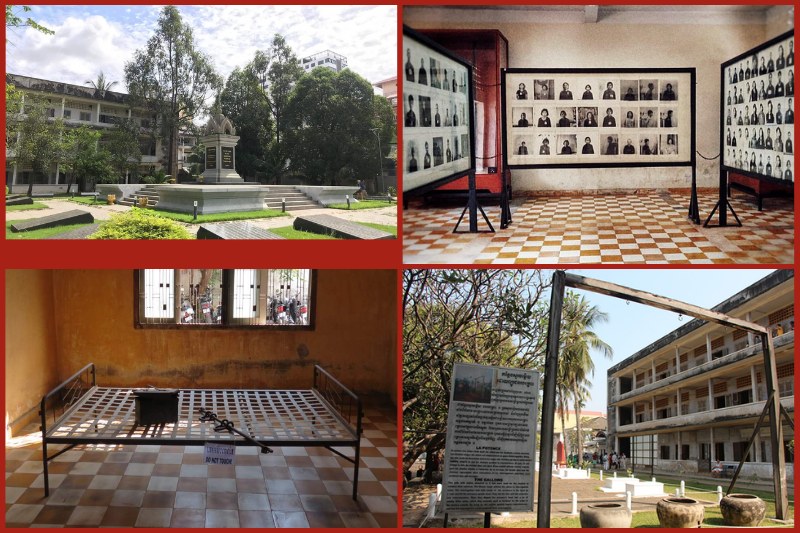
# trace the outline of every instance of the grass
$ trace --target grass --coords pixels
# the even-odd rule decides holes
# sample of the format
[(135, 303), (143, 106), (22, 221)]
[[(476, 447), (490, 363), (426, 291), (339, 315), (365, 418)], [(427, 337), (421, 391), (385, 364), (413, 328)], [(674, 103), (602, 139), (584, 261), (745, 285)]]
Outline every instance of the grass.
[(289, 216), (288, 214), (277, 210), (263, 210), (199, 215), (195, 220), (192, 214), (181, 213), (159, 210), (151, 210), (151, 212), (159, 216), (184, 223), (197, 224), (213, 222), (244, 220), (262, 218), (268, 218), (284, 216)]
[(105, 199), (94, 201), (96, 200), (92, 197), (74, 196), (76, 197), (69, 197), (68, 200), (73, 202), (88, 205), (100, 206), (108, 204)]
[(300, 231), (295, 229), (291, 226), (284, 226), (286, 227), (270, 228), (269, 231), (287, 239), (304, 240), (336, 240), (336, 238), (332, 236), (319, 234), (311, 232)]
[(43, 209), (47, 209), (50, 207), (45, 204), (39, 202), (35, 202), (31, 204), (14, 205), (10, 206), (6, 206), (6, 212), (18, 211), (39, 210)]
[[(366, 200), (362, 201), (351, 201), (349, 210), (373, 209), (385, 207), (396, 206), (394, 202), (374, 200)], [(325, 207), (335, 209), (342, 209), (347, 210), (348, 208), (347, 203), (339, 203), (335, 204), (331, 204)]]
[(21, 221), (6, 221), (6, 239), (9, 240), (45, 239), (57, 235), (85, 226), (88, 224), (76, 224), (21, 232), (15, 232), (11, 231), (10, 226), (15, 223)]
[(397, 226), (386, 225), (374, 223), (364, 222), (357, 222), (358, 224), (389, 233), (397, 237)]

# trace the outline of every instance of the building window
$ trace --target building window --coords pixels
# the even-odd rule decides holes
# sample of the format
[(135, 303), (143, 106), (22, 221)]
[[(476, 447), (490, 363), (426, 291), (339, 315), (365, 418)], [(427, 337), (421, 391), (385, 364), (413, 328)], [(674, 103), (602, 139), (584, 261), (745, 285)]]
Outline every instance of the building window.
[(681, 445), (681, 454), (680, 458), (683, 460), (689, 460), (690, 456), (690, 445), (686, 444), (682, 444), (684, 445)]
[(670, 458), (670, 447), (667, 445), (664, 445), (660, 446), (660, 459), (663, 460), (669, 460)]
[(71, 117), (71, 110), (67, 109), (66, 108), (63, 112), (63, 117), (66, 119), (70, 119)]
[(727, 395), (723, 395), (721, 396), (715, 396), (714, 401), (715, 409), (721, 409), (727, 407)]
[(723, 442), (719, 442), (715, 443), (715, 456), (716, 460), (721, 461), (725, 461), (725, 447)]
[(82, 121), (88, 122), (91, 121), (91, 113), (89, 112), (80, 112), (80, 116), (79, 120)]
[(259, 327), (295, 329), (313, 329), (313, 312), (315, 308), (315, 271), (303, 269), (276, 269), (272, 270), (240, 269), (232, 270), (210, 269), (143, 269), (135, 272), (136, 309), (137, 327)]
[(743, 390), (733, 393), (733, 405), (743, 405), (747, 404), (752, 403), (752, 390), (748, 389), (747, 390)]

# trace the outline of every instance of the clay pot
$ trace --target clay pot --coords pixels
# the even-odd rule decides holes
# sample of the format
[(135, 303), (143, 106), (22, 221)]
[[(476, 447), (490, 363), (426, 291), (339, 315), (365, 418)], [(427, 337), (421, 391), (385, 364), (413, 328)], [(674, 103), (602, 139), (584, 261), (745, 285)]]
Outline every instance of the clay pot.
[(720, 503), (720, 508), (725, 524), (731, 526), (757, 527), (764, 518), (766, 511), (766, 506), (765, 502), (755, 495), (743, 494), (732, 494), (723, 497)]
[(107, 204), (110, 205), (114, 204), (116, 201), (116, 195), (114, 194), (108, 194), (107, 197)]
[(632, 520), (632, 513), (625, 505), (617, 503), (601, 503), (582, 507), (580, 511), (580, 523), (582, 528), (630, 528)]
[(658, 502), (657, 507), (657, 511), (660, 527), (677, 528), (696, 528), (701, 526), (704, 516), (704, 507), (696, 500), (690, 498), (674, 497), (665, 498)]

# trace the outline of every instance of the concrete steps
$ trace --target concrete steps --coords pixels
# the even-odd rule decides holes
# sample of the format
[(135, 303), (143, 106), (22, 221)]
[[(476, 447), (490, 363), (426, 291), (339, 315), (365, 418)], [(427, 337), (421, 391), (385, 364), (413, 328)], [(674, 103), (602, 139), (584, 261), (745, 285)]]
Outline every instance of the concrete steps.
[(131, 196), (128, 196), (118, 201), (118, 204), (129, 206), (138, 206), (138, 198), (143, 197), (147, 198), (147, 207), (155, 207), (159, 200), (159, 195), (155, 190), (153, 185), (147, 185), (142, 189), (141, 189)]
[(282, 203), (285, 198), (286, 205), (286, 211), (312, 209), (321, 209), (322, 207), (307, 196), (295, 188), (288, 188), (279, 192), (271, 192), (266, 195), (265, 202), (265, 207), (268, 209), (282, 210)]

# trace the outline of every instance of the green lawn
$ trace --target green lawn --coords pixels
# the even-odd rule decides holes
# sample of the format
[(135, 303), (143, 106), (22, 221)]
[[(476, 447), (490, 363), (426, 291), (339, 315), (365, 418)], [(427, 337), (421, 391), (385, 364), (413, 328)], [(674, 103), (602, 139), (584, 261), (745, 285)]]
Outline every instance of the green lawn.
[(94, 197), (74, 196), (76, 197), (69, 197), (68, 199), (73, 202), (87, 205), (91, 205), (98, 206), (105, 205), (108, 203), (103, 199), (99, 199), (95, 201)]
[(39, 239), (45, 239), (49, 237), (61, 234), (87, 225), (88, 224), (77, 224), (22, 232), (15, 232), (11, 231), (10, 226), (14, 223), (20, 221), (6, 221), (6, 240)]
[(6, 211), (10, 212), (15, 211), (19, 211), (38, 210), (50, 208), (46, 204), (38, 202), (33, 202), (35, 203), (29, 204), (6, 206)]
[(277, 217), (284, 216), (289, 216), (288, 214), (277, 210), (263, 210), (199, 215), (195, 220), (192, 214), (178, 213), (154, 209), (150, 212), (160, 216), (182, 222), (196, 224), (215, 222)]
[(336, 238), (328, 235), (324, 235), (311, 232), (300, 231), (295, 229), (291, 226), (284, 226), (286, 227), (270, 228), (269, 231), (287, 239), (304, 240), (336, 240)]
[(356, 222), (364, 226), (371, 227), (371, 228), (390, 233), (396, 237), (397, 237), (397, 226), (386, 225), (374, 223), (362, 222)]
[[(393, 202), (386, 201), (368, 200), (360, 201), (356, 202), (352, 200), (351, 201), (349, 209), (353, 210), (368, 209), (372, 209), (393, 206), (397, 205)], [(325, 207), (335, 209), (342, 209), (347, 210), (348, 208), (347, 203), (340, 203), (336, 204), (331, 204)]]

